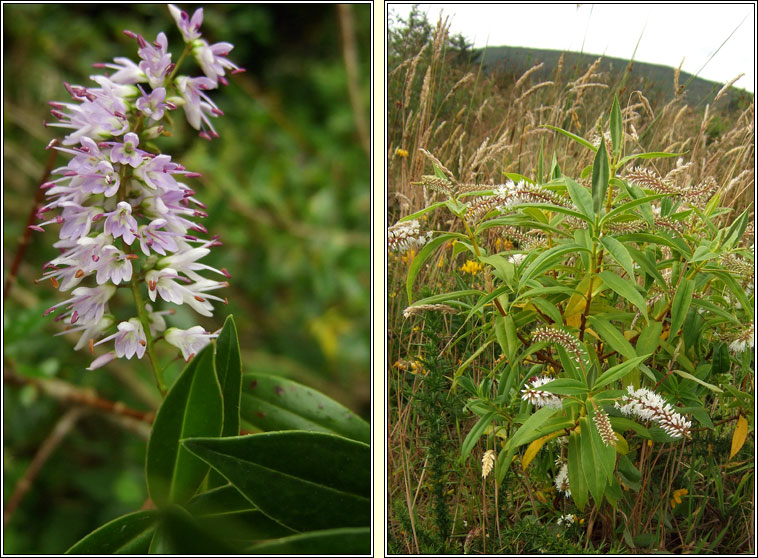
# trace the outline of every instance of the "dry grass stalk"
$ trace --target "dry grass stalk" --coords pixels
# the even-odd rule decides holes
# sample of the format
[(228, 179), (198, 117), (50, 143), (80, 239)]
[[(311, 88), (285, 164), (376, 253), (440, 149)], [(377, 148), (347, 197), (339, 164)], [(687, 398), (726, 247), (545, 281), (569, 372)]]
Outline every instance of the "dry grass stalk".
[(731, 87), (735, 82), (745, 75), (744, 73), (740, 73), (739, 75), (728, 82), (721, 88), (714, 99), (713, 104), (715, 104)]
[(530, 75), (544, 66), (544, 63), (540, 62), (525, 72), (517, 81), (513, 87), (514, 92), (519, 89), (519, 88), (526, 80)]
[(555, 84), (553, 81), (548, 81), (537, 84), (529, 89), (518, 98), (516, 99), (515, 103), (520, 103), (535, 91), (541, 88)]
[[(406, 107), (410, 106), (413, 89), (413, 84), (418, 64), (423, 54), (429, 45), (425, 44), (416, 56), (412, 60), (407, 76), (404, 100), (404, 106)], [(404, 64), (408, 62), (407, 60)]]
[(423, 148), (419, 148), (419, 151), (423, 153), (427, 158), (443, 172), (453, 184), (457, 184), (458, 182), (452, 172), (444, 165), (433, 155), (430, 152)]

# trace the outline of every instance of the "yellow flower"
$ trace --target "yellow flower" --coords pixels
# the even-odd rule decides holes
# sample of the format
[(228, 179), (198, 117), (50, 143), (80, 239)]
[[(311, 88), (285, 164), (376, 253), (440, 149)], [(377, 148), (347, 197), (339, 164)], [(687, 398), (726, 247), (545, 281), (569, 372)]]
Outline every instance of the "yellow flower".
[(459, 270), (465, 273), (468, 273), (472, 275), (476, 275), (483, 268), (481, 264), (472, 260), (468, 260)]
[(408, 157), (409, 153), (408, 151), (400, 148), (397, 148), (395, 154), (395, 155), (399, 157), (406, 158)]
[(412, 249), (405, 252), (402, 257), (402, 261), (405, 263), (410, 263), (408, 262), (412, 261), (416, 254), (415, 250), (412, 250)]
[(420, 361), (417, 360), (412, 363), (411, 364), (411, 372), (415, 374), (427, 375), (426, 374), (427, 372), (423, 367)]
[(673, 494), (673, 498), (669, 501), (672, 509), (678, 504), (682, 504), (682, 496), (686, 496), (688, 493), (688, 489), (676, 489)]
[(444, 257), (440, 257), (440, 258), (438, 261), (437, 266), (438, 268), (442, 268), (443, 267), (445, 263), (445, 259)]

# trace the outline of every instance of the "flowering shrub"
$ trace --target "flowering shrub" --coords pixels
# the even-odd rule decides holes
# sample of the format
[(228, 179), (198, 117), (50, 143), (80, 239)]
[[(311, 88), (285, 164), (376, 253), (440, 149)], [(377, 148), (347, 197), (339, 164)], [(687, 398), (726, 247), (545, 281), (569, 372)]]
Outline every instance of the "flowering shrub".
[[(630, 167), (631, 163), (681, 155), (674, 153), (624, 153), (627, 141), (617, 98), (606, 121), (610, 132), (595, 143), (561, 129), (548, 126), (591, 151), (595, 160), (577, 179), (562, 174), (556, 156), (548, 170), (540, 153), (537, 175), (531, 178), (510, 172), (504, 185), (462, 184), (428, 152), (435, 165), (435, 176), (423, 176), (420, 186), (441, 199), (399, 221), (394, 230), (428, 216), (434, 210), (446, 208), (458, 224), (432, 234), (413, 228), (419, 252), (407, 270), (405, 319), (414, 319), (416, 308), (440, 305), (455, 308), (475, 325), (475, 347), (454, 373), (454, 384), (469, 393), (468, 409), (479, 417), (461, 445), (464, 460), (485, 433), (488, 449), (504, 439), (494, 464), (496, 482), (503, 482), (519, 449), (527, 445), (521, 464), (525, 470), (542, 448), (551, 447), (558, 457), (550, 462), (555, 487), (583, 511), (591, 496), (598, 509), (605, 500), (616, 510), (630, 493), (640, 491), (640, 473), (627, 455), (642, 448), (635, 438), (667, 444), (686, 444), (695, 429), (714, 429), (712, 414), (716, 408), (721, 418), (736, 406), (749, 413), (747, 390), (753, 376), (754, 314), (753, 229), (748, 210), (736, 216), (720, 205), (722, 190), (713, 177), (693, 184), (688, 171), (693, 164), (681, 162), (665, 177), (647, 166)], [(451, 243), (484, 270), (481, 286), (414, 299), (414, 284), (424, 265), (440, 247)], [(478, 383), (466, 372), (488, 347), (495, 347), (495, 363)]]
[[(175, 312), (162, 304), (186, 305), (202, 316), (213, 316), (213, 304), (226, 300), (212, 293), (228, 286), (229, 273), (200, 261), (222, 243), (199, 223), (206, 209), (187, 181), (199, 177), (159, 150), (160, 137), (170, 134), (172, 114), (181, 109), (189, 124), (206, 140), (220, 137), (211, 120), (224, 114), (206, 93), (228, 83), (226, 76), (244, 71), (226, 58), (233, 46), (223, 41), (212, 45), (202, 38), (203, 8), (190, 15), (171, 4), (168, 8), (184, 40), (183, 50), (175, 63), (163, 31), (151, 42), (128, 29), (125, 34), (136, 41), (138, 62), (122, 57), (94, 66), (110, 73), (91, 77), (97, 87), (64, 84), (73, 102), (52, 102), (52, 113), (59, 121), (48, 125), (71, 130), (60, 142), (48, 146), (71, 156), (66, 166), (53, 170), (54, 179), (41, 185), (48, 195), (34, 230), (59, 224), (58, 256), (46, 265), (43, 278), (70, 297), (45, 311), (66, 323), (66, 333), (81, 333), (75, 349), (107, 347), (87, 369), (97, 370), (117, 358), (147, 357), (163, 400), (154, 420), (147, 448), (146, 481), (150, 498), (142, 509), (109, 522), (70, 548), (69, 553), (260, 553), (345, 552), (366, 554), (369, 547), (369, 426), (357, 416), (321, 394), (283, 378), (243, 373), (236, 328), (231, 315), (220, 330), (211, 333), (199, 325), (184, 329), (168, 326), (165, 317)], [(189, 363), (169, 387), (154, 348), (162, 340), (169, 344)], [(181, 75), (190, 54), (203, 75)], [(248, 425), (266, 433), (242, 435), (241, 410), (250, 420)], [(119, 307), (119, 288), (129, 292), (134, 306)], [(252, 400), (243, 400), (243, 381)]]

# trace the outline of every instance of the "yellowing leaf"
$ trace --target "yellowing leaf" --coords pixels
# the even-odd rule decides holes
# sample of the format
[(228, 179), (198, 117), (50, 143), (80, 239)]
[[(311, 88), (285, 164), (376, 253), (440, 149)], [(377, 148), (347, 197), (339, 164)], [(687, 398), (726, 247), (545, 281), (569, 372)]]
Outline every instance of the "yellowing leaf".
[(742, 447), (746, 440), (748, 429), (748, 422), (742, 415), (738, 419), (736, 428), (733, 435), (730, 454), (730, 460)]
[[(581, 315), (586, 307), (586, 300), (590, 290), (589, 288), (590, 282), (587, 276), (578, 285), (575, 293), (569, 299), (564, 312), (564, 317), (568, 326), (579, 327)], [(599, 276), (592, 276), (592, 295), (595, 296), (598, 292), (604, 288), (604, 284)]]
[(614, 431), (615, 436), (617, 440), (616, 446), (616, 452), (621, 455), (625, 455), (629, 452), (629, 448), (628, 443), (622, 435)]
[(522, 460), (522, 468), (525, 470), (546, 442), (562, 433), (562, 431), (559, 431), (549, 434), (531, 442), (526, 451)]
[(504, 426), (494, 426), (493, 424), (489, 424), (484, 430), (483, 435), (488, 435), (493, 434), (501, 439), (506, 440), (508, 436), (507, 435), (508, 429)]

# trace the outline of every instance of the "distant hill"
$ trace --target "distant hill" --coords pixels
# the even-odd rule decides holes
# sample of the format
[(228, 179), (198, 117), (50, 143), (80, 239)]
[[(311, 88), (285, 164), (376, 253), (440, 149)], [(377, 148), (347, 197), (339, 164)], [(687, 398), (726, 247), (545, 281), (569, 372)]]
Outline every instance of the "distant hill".
[[(568, 81), (583, 74), (599, 55), (519, 47), (502, 46), (475, 50), (474, 55), (477, 62), (483, 61), (483, 65), (487, 71), (496, 71), (511, 74), (516, 79), (536, 63), (543, 62), (544, 66), (530, 76), (532, 84), (551, 79), (560, 57), (564, 54), (562, 78)], [(635, 61), (627, 79), (627, 87), (641, 90), (651, 100), (667, 102), (674, 96), (674, 68)], [(695, 77), (684, 91), (686, 102), (692, 106), (704, 107), (706, 103), (710, 103), (724, 84), (718, 83)], [(624, 59), (608, 57), (603, 57), (598, 68), (599, 73), (611, 73), (612, 83), (617, 83), (621, 79), (629, 61)], [(731, 87), (726, 96), (727, 110), (742, 110), (753, 100), (753, 94), (737, 87)], [(691, 74), (682, 71), (679, 76), (679, 85), (683, 86), (692, 78)]]

